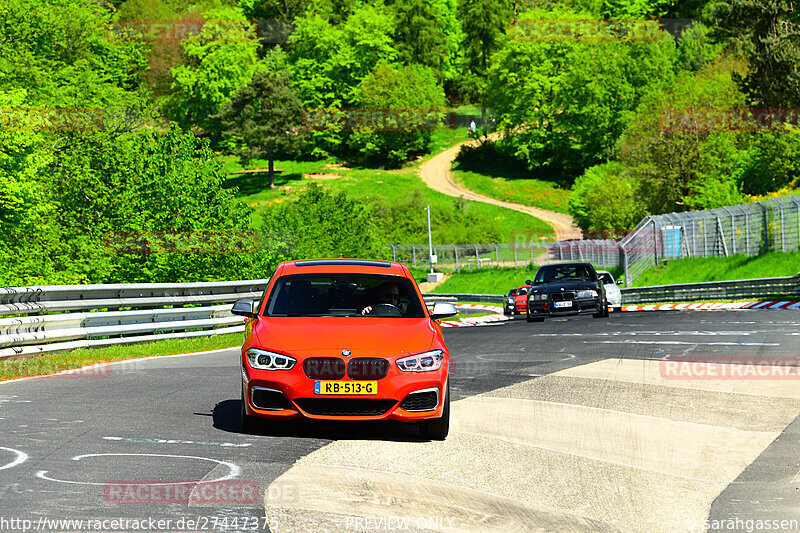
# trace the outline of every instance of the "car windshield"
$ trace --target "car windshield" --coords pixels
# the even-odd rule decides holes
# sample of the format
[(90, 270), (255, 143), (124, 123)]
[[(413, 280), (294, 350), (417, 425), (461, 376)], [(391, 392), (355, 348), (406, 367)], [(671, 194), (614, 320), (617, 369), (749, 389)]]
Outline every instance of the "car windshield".
[[(283, 276), (276, 283), (268, 297), (268, 302), (263, 316), (281, 317), (290, 316), (297, 317), (344, 316), (373, 317), (422, 318), (426, 316), (419, 298), (410, 281), (404, 278), (396, 276), (351, 274), (308, 274)], [(379, 307), (393, 311), (388, 313), (368, 313), (364, 309)]]
[(528, 293), (528, 289), (524, 287), (519, 289), (518, 290), (517, 295), (525, 295)]
[(605, 284), (611, 284), (613, 285), (615, 283), (613, 277), (608, 273), (598, 273), (598, 275), (601, 281)]
[(546, 283), (564, 281), (597, 281), (591, 268), (586, 265), (577, 264), (575, 265), (552, 265), (541, 267), (537, 273), (535, 279), (535, 283)]

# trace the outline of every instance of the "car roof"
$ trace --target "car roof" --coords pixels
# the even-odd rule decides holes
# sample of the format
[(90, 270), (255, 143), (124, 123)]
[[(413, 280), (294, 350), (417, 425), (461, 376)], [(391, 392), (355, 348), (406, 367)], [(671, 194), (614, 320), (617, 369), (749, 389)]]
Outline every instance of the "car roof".
[(410, 273), (405, 265), (396, 262), (376, 260), (354, 259), (322, 259), (298, 260), (281, 263), (276, 270), (275, 275), (279, 276), (296, 274), (337, 273), (362, 274), (377, 274), (410, 277)]
[(570, 266), (586, 266), (586, 265), (594, 267), (590, 262), (564, 262), (560, 263), (553, 263), (540, 266), (539, 268), (555, 267)]

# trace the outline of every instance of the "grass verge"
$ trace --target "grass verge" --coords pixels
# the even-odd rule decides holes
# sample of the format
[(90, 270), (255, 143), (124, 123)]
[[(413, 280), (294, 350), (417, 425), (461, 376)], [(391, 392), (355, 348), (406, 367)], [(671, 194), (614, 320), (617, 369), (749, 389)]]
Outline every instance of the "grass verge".
[(40, 356), (30, 359), (14, 361), (0, 361), (0, 381), (29, 376), (45, 375), (98, 363), (139, 358), (153, 356), (170, 355), (220, 349), (235, 346), (242, 346), (242, 333), (233, 333), (221, 335), (180, 339), (170, 339), (132, 344), (75, 350)]
[(518, 161), (505, 154), (492, 143), (474, 151), (462, 152), (453, 167), (453, 174), (456, 181), (465, 187), (477, 193), (503, 201), (517, 203), (563, 213), (568, 213), (569, 183), (550, 176), (536, 176)]
[(745, 279), (788, 276), (796, 275), (800, 270), (800, 252), (770, 252), (759, 256), (747, 256), (739, 254), (725, 257), (691, 258), (671, 260), (666, 265), (650, 268), (633, 285), (638, 287), (645, 286)]

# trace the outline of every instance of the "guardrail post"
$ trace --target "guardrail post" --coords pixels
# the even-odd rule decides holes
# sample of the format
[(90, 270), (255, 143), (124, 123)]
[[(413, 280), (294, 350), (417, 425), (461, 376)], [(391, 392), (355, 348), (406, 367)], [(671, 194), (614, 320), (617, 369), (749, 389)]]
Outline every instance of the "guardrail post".
[(759, 201), (754, 202), (762, 208), (763, 216), (763, 228), (764, 248), (764, 252), (769, 252), (768, 225), (768, 219), (767, 208)]
[(651, 221), (653, 224), (653, 244), (654, 260), (655, 266), (658, 266), (658, 261), (657, 238), (657, 225), (655, 219), (651, 217)]
[(415, 247), (412, 243), (411, 245), (412, 251), (412, 255), (413, 267), (417, 268), (416, 253)]
[(624, 246), (621, 241), (619, 245), (622, 254), (624, 274), (624, 286), (626, 289), (629, 285), (628, 261), (628, 257)]
[(496, 263), (495, 268), (498, 268), (499, 266), (499, 248), (497, 244), (493, 243), (491, 244), (494, 246), (496, 253)]
[(397, 259), (396, 248), (394, 244), (389, 244), (393, 251), (393, 261), (397, 263)]
[(457, 272), (460, 272), (459, 259), (458, 254), (458, 250), (456, 245), (453, 245), (454, 251), (456, 268)]
[(514, 268), (517, 268), (517, 246), (516, 242), (512, 243), (512, 244), (514, 252)]
[(736, 234), (735, 217), (734, 215), (727, 206), (721, 207), (728, 213), (731, 219), (731, 232), (732, 248), (732, 252), (735, 256), (736, 252)]
[(798, 223), (797, 227), (798, 233), (798, 242), (797, 240), (798, 249), (800, 249), (800, 202), (799, 202), (793, 197), (789, 197), (790, 200), (794, 203), (797, 214)]
[(750, 256), (750, 241), (749, 220), (749, 213), (745, 212), (746, 238), (746, 255)]
[[(783, 206), (779, 203), (780, 214), (782, 238), (782, 252), (786, 253), (785, 238), (785, 233), (784, 214), (784, 210)], [(776, 201), (777, 203), (777, 198)]]

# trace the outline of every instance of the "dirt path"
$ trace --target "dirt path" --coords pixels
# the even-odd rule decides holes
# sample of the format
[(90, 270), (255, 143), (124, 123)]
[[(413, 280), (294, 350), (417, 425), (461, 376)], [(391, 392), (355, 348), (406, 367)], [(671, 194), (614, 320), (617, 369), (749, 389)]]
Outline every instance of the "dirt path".
[[(421, 165), (420, 170), (421, 177), (429, 187), (445, 194), (504, 207), (528, 214), (549, 223), (554, 229), (557, 239), (561, 240), (565, 239), (580, 238), (581, 234), (570, 215), (546, 210), (526, 205), (498, 200), (472, 191), (455, 182), (451, 171), (452, 165), (461, 147), (471, 143), (477, 145), (477, 141), (469, 140), (452, 147), (440, 153)], [(500, 131), (489, 135), (489, 140), (496, 140), (500, 138)]]

